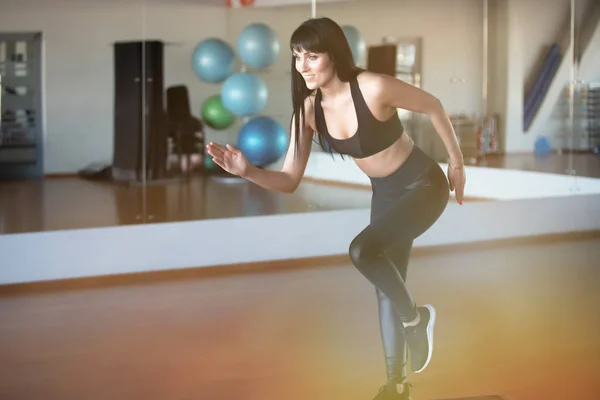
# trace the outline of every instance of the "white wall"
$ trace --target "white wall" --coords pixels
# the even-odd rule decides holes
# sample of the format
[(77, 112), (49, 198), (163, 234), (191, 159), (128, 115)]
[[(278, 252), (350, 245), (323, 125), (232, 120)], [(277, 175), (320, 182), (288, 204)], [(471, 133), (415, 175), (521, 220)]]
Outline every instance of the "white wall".
[(586, 52), (583, 56), (580, 63), (577, 78), (586, 82), (591, 82), (600, 83), (600, 23), (596, 28)]

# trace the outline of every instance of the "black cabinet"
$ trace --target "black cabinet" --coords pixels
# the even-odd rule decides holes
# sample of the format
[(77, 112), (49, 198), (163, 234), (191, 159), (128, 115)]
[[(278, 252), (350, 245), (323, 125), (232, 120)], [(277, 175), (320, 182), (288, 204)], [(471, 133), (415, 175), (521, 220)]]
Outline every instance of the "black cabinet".
[(167, 152), (167, 140), (166, 117), (164, 107), (164, 43), (160, 41), (136, 41), (114, 43), (114, 143), (112, 173), (113, 179), (119, 181), (138, 181), (159, 179), (165, 176)]

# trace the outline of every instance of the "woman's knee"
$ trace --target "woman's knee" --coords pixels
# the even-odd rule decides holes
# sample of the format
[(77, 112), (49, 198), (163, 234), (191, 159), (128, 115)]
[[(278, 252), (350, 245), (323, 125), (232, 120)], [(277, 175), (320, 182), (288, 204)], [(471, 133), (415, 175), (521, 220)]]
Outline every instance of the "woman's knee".
[(374, 259), (383, 258), (383, 250), (381, 244), (376, 241), (371, 240), (361, 235), (354, 238), (349, 247), (349, 254), (352, 261), (355, 266), (359, 267), (374, 260)]

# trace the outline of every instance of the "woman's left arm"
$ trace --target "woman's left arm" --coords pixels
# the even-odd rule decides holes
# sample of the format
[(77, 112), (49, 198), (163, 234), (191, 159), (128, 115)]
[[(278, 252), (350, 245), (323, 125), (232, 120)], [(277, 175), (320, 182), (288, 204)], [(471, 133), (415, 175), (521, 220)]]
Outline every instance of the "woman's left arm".
[(457, 201), (462, 205), (465, 181), (464, 162), (463, 155), (459, 145), (457, 137), (448, 115), (439, 99), (428, 92), (388, 75), (376, 74), (372, 78), (377, 81), (375, 85), (378, 99), (384, 105), (395, 108), (399, 108), (428, 115), (434, 127), (441, 138), (447, 150), (450, 160), (448, 171), (448, 176), (451, 190), (456, 190)]

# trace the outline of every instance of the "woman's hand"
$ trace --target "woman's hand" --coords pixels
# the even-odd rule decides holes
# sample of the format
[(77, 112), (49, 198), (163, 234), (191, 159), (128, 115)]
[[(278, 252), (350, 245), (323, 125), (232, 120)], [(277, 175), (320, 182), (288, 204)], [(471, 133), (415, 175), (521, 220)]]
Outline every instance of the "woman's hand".
[(241, 151), (228, 144), (224, 147), (211, 142), (207, 146), (207, 152), (212, 156), (215, 163), (229, 173), (242, 177), (246, 175), (249, 165), (249, 163), (247, 159)]
[(448, 165), (448, 178), (450, 186), (450, 190), (455, 192), (455, 196), (458, 203), (462, 206), (464, 195), (464, 188), (466, 180), (465, 169), (463, 164), (453, 166), (451, 162)]

